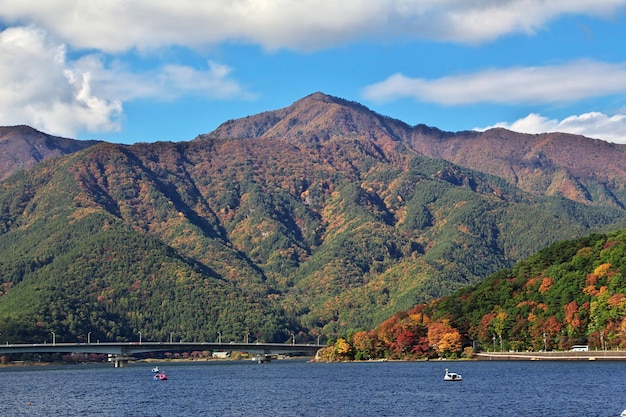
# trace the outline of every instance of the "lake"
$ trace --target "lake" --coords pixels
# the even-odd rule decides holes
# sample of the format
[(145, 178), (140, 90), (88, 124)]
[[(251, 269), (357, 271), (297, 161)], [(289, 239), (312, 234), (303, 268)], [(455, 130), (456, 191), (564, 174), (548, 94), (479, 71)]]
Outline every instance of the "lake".
[[(228, 361), (160, 363), (159, 367), (167, 373), (168, 381), (152, 381), (151, 363), (135, 363), (126, 368), (114, 368), (111, 364), (91, 365), (13, 367), (0, 369), (0, 416), (248, 416), (344, 416), (534, 416), (558, 416), (617, 417), (626, 407), (626, 362), (583, 362), (514, 361), (510, 362), (462, 361), (339, 363), (327, 364), (293, 360), (278, 360), (268, 364), (257, 364), (250, 361)], [(445, 368), (463, 375), (463, 382), (443, 382)]]

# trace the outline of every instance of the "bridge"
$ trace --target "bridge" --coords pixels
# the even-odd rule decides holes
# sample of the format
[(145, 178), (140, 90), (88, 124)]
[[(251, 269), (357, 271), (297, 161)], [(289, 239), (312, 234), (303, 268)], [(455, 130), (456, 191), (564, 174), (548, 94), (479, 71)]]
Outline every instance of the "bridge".
[(88, 353), (109, 354), (109, 361), (114, 363), (116, 367), (123, 367), (132, 359), (134, 354), (154, 352), (197, 351), (230, 351), (254, 353), (268, 359), (271, 355), (280, 354), (303, 354), (309, 356), (314, 356), (318, 350), (326, 346), (317, 344), (310, 344), (258, 343), (232, 343), (194, 342), (107, 342), (103, 343), (54, 343), (32, 344), (14, 344), (0, 345), (0, 355), (26, 353)]

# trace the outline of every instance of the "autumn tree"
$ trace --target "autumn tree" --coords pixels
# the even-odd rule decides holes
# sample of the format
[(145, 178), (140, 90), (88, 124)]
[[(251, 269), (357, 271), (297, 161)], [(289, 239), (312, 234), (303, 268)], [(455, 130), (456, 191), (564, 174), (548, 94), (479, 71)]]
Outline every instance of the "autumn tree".
[(352, 360), (354, 357), (354, 350), (351, 344), (347, 342), (345, 338), (339, 338), (335, 344), (333, 351), (333, 354), (336, 360)]
[(364, 331), (359, 331), (354, 334), (352, 338), (352, 345), (355, 351), (355, 359), (360, 360), (366, 359), (370, 359), (376, 357), (377, 339), (375, 334)]
[(530, 333), (532, 340), (533, 347), (537, 350), (542, 350), (544, 349), (549, 350), (555, 348), (559, 340), (559, 336), (563, 326), (557, 319), (555, 316), (551, 316), (545, 319), (539, 318), (530, 326)]
[(450, 325), (448, 320), (444, 319), (445, 320), (431, 323), (428, 328), (428, 338), (430, 345), (440, 357), (449, 357), (458, 354), (461, 350), (462, 345), (461, 342), (461, 336), (459, 332)]
[(495, 316), (491, 323), (492, 324), (494, 333), (498, 336), (500, 344), (500, 349), (503, 350), (503, 335), (507, 317), (508, 319), (508, 315), (505, 310), (500, 307), (501, 306), (496, 306), (495, 311)]

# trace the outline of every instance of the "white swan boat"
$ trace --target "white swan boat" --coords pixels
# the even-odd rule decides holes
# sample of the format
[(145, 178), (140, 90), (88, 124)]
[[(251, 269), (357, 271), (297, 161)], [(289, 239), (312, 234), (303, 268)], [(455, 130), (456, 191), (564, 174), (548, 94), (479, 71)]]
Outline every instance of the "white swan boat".
[(444, 381), (462, 381), (462, 377), (461, 375), (456, 373), (450, 372), (449, 373), (448, 369), (445, 370)]

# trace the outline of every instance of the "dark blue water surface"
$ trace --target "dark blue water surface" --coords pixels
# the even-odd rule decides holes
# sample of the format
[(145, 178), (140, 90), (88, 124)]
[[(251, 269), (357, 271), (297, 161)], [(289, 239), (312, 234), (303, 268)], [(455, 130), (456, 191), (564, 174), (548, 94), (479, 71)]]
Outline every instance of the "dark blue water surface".
[[(626, 362), (473, 362), (404, 362), (319, 364), (302, 361), (283, 360), (261, 365), (251, 362), (211, 362), (163, 363), (159, 365), (168, 375), (168, 381), (152, 381), (151, 364), (132, 364), (126, 368), (115, 368), (111, 365), (88, 365), (0, 368), (0, 416), (317, 416), (492, 416), (496, 417), (517, 416), (618, 416), (626, 407)], [(443, 382), (444, 368), (463, 374), (463, 382)]]

